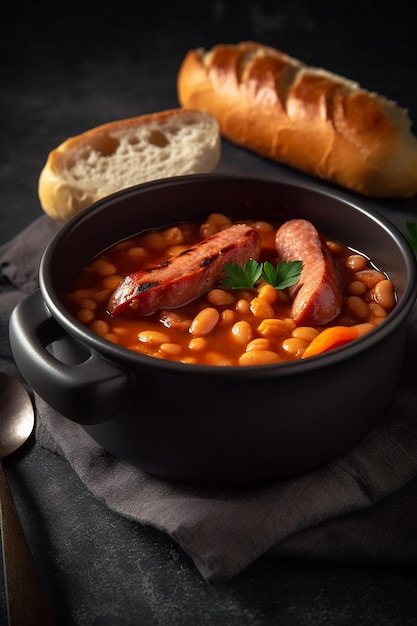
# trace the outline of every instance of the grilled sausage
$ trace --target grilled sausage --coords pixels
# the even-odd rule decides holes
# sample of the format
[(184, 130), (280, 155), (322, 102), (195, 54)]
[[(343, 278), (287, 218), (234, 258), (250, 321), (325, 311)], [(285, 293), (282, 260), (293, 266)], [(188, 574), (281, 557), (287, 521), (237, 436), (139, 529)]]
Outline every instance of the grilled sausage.
[(340, 313), (342, 304), (342, 291), (339, 277), (326, 243), (322, 239), (316, 229), (308, 220), (294, 219), (283, 224), (277, 231), (275, 241), (279, 257), (287, 261), (300, 260), (304, 263), (299, 282), (288, 290), (293, 299), (292, 308), (292, 316), (298, 324), (307, 324), (324, 325), (332, 320)]
[(138, 316), (150, 315), (161, 309), (179, 307), (196, 298), (210, 289), (225, 276), (224, 266), (226, 262), (243, 264), (251, 258), (258, 260), (261, 252), (261, 244), (259, 235), (256, 230), (244, 224), (238, 224), (225, 229), (211, 236), (156, 267), (136, 272), (123, 279), (109, 300), (108, 311), (115, 316), (123, 315)]

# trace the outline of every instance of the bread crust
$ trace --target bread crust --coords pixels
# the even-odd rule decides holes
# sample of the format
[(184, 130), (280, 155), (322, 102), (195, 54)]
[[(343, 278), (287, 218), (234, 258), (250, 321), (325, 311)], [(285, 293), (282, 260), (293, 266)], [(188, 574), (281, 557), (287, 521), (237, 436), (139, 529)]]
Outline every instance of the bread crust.
[(177, 108), (106, 123), (67, 139), (49, 153), (38, 180), (38, 195), (43, 211), (57, 221), (64, 222), (83, 209), (103, 197), (131, 185), (166, 177), (211, 171), (217, 166), (221, 153), (221, 138), (218, 123), (213, 117), (200, 111), (183, 108)]
[(179, 69), (177, 80), (178, 99), (182, 105), (211, 113), (218, 121), (223, 136), (236, 144), (274, 160), (368, 196), (379, 197), (409, 197), (417, 193), (417, 139), (411, 132), (411, 123), (406, 110), (384, 97), (361, 88), (357, 83), (322, 69), (310, 67), (278, 50), (252, 41), (235, 44), (219, 45), (207, 52), (203, 48), (188, 51)]

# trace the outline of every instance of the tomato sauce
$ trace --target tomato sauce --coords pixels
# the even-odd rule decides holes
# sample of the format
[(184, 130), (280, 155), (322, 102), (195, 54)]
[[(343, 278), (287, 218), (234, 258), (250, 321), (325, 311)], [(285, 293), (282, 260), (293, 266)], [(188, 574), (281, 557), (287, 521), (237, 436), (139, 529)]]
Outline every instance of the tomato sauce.
[[(340, 277), (343, 290), (342, 310), (332, 322), (322, 326), (308, 325), (298, 326), (291, 315), (292, 302), (287, 290), (279, 291), (269, 284), (261, 281), (252, 289), (231, 289), (219, 284), (187, 304), (174, 309), (164, 309), (146, 317), (112, 317), (107, 308), (110, 297), (125, 276), (160, 264), (216, 232), (233, 224), (226, 215), (212, 213), (203, 224), (179, 224), (162, 229), (143, 232), (117, 243), (104, 251), (83, 269), (67, 298), (67, 304), (71, 313), (91, 330), (109, 341), (136, 352), (157, 358), (185, 363), (224, 366), (269, 364), (297, 360), (335, 348), (370, 331), (383, 321), (395, 305), (396, 299), (394, 285), (386, 275), (372, 264), (370, 259), (341, 242), (326, 241)], [(277, 225), (262, 221), (245, 220), (245, 223), (256, 229), (261, 237), (262, 252), (260, 262), (269, 261), (275, 265), (279, 262), (275, 247), (275, 236)], [(328, 328), (334, 329), (331, 333), (321, 334)]]

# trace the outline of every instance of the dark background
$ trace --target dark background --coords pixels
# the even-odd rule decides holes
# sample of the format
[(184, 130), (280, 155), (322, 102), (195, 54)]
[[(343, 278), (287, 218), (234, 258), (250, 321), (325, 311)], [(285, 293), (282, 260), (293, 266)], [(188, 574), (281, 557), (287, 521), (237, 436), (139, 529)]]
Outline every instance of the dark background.
[(183, 0), (177, 2), (103, 3), (72, 3), (45, 7), (40, 3), (8, 3), (0, 21), (1, 79), (0, 209), (1, 241), (5, 241), (38, 215), (40, 210), (37, 200), (37, 181), (48, 152), (69, 136), (107, 121), (178, 106), (176, 91), (176, 76), (180, 63), (189, 48), (253, 39), (275, 46), (309, 64), (322, 67), (356, 80), (368, 89), (379, 92), (407, 107), (413, 120), (417, 120), (417, 90), (415, 86), (417, 62), (417, 31), (410, 4), (402, 1), (389, 4), (369, 1), (341, 3), (316, 0), (280, 0), (191, 2)]
[[(306, 62), (346, 76), (408, 107), (412, 119), (417, 121), (417, 30), (411, 3), (399, 2), (384, 4), (368, 1), (343, 3), (304, 0), (215, 2), (73, 3), (45, 7), (40, 3), (5, 3), (0, 21), (0, 245), (42, 214), (37, 195), (37, 181), (48, 152), (68, 137), (104, 122), (178, 106), (175, 78), (181, 61), (189, 48), (254, 39), (274, 46)], [(417, 625), (416, 576), (414, 572), (359, 559), (356, 564), (263, 557), (232, 581), (209, 586), (202, 580), (190, 559), (167, 536), (113, 514), (87, 492), (69, 466), (61, 459), (35, 445), (26, 454), (8, 460), (7, 467), (16, 502), (60, 625), (134, 626), (255, 625)], [(269, 174), (286, 170), (225, 143), (220, 169)], [(43, 485), (54, 481), (55, 498), (44, 501)], [(417, 214), (416, 199), (393, 203)], [(2, 365), (9, 367), (7, 338), (2, 336)]]

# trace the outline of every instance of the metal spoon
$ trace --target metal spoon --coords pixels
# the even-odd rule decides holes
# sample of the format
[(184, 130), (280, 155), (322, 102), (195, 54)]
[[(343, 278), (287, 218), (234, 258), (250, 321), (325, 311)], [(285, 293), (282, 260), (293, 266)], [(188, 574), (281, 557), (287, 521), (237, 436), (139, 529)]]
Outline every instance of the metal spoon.
[(3, 559), (9, 626), (25, 625), (48, 626), (54, 623), (45, 595), (40, 583), (38, 573), (17, 514), (1, 461), (7, 456), (16, 451), (29, 438), (34, 426), (34, 409), (30, 398), (24, 387), (16, 379), (5, 373), (0, 372), (0, 503)]

